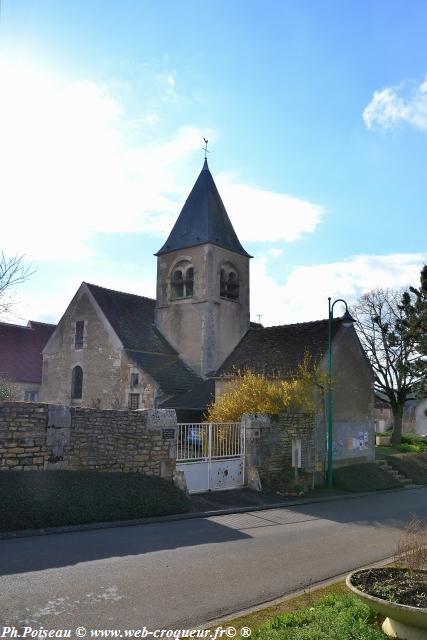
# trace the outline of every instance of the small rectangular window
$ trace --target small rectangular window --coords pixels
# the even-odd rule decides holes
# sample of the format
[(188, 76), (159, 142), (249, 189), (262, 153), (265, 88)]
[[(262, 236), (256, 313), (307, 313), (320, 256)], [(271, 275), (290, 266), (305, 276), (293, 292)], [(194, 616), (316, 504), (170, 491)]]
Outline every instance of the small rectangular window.
[(135, 410), (139, 409), (139, 394), (136, 394), (133, 393), (129, 394), (129, 403), (128, 403), (130, 411), (131, 410)]
[(78, 321), (76, 322), (75, 331), (75, 349), (82, 349), (84, 345), (84, 321)]
[(38, 392), (36, 391), (25, 391), (25, 401), (27, 401), (34, 402), (38, 400)]
[(130, 384), (131, 387), (135, 387), (139, 385), (139, 374), (137, 373), (131, 373)]

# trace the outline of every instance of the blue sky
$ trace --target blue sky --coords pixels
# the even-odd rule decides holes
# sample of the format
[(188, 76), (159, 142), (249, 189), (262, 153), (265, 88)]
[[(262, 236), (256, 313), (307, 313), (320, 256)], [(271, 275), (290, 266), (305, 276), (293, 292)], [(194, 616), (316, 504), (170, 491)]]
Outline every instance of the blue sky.
[(154, 297), (156, 262), (152, 254), (162, 245), (203, 164), (202, 135), (210, 138), (209, 164), (231, 219), (244, 246), (252, 254), (251, 299), (252, 317), (261, 314), (265, 325), (325, 318), (328, 295), (353, 300), (374, 286), (398, 287), (417, 282), (420, 268), (427, 259), (426, 170), (427, 126), (426, 2), (242, 1), (105, 1), (3, 0), (0, 33), (0, 205), (3, 223), (0, 245), (8, 255), (25, 254), (37, 271), (18, 291), (12, 322), (24, 322), (30, 318), (57, 322), (82, 280)]

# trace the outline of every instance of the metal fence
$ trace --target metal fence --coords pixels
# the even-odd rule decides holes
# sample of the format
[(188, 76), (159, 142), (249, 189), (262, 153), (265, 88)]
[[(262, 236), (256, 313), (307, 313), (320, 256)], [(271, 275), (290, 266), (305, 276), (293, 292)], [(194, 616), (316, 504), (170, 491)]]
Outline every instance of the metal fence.
[(242, 423), (178, 423), (177, 452), (177, 462), (187, 462), (206, 461), (210, 459), (233, 458), (242, 456), (244, 452), (244, 437)]

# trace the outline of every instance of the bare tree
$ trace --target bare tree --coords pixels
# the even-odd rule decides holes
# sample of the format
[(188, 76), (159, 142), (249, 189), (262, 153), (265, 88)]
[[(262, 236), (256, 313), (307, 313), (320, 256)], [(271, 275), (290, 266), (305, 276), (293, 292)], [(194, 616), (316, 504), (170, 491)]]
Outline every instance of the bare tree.
[(23, 263), (23, 256), (15, 256), (8, 259), (2, 251), (0, 253), (0, 315), (9, 311), (13, 304), (13, 299), (11, 295), (11, 291), (13, 287), (26, 281), (34, 272), (31, 267)]
[(391, 407), (393, 415), (393, 424), (392, 444), (401, 444), (403, 408), (414, 387), (419, 381), (420, 374), (416, 366), (420, 355), (416, 352), (414, 338), (403, 329), (405, 314), (401, 304), (402, 291), (387, 289), (376, 289), (360, 297), (359, 302), (351, 309), (356, 321), (356, 326), (361, 342), (370, 361), (374, 375), (375, 387), (386, 395)]

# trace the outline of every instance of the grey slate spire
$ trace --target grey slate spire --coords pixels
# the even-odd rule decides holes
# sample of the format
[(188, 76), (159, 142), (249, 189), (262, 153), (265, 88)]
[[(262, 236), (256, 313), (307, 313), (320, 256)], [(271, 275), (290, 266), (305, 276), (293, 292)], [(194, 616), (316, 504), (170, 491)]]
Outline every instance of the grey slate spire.
[(165, 244), (161, 248), (155, 255), (159, 256), (177, 250), (207, 243), (211, 243), (230, 250), (248, 257), (252, 257), (243, 248), (234, 230), (216, 186), (208, 166), (206, 158), (202, 170), (197, 179)]

